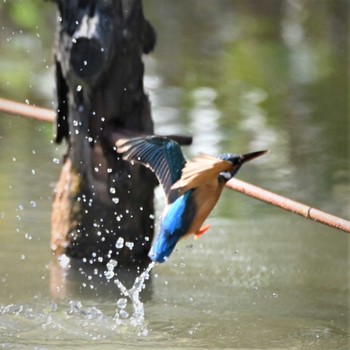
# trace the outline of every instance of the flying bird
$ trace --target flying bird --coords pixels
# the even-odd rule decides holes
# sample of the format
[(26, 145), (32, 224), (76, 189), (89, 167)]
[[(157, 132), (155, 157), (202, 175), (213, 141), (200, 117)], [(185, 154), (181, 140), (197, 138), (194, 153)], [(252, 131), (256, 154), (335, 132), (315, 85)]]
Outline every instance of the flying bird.
[(158, 234), (149, 252), (149, 256), (153, 261), (161, 263), (168, 259), (180, 239), (192, 234), (197, 238), (209, 229), (209, 225), (201, 226), (216, 204), (226, 182), (236, 175), (242, 165), (246, 162), (265, 154), (266, 150), (239, 155), (226, 153), (215, 157), (204, 154), (199, 155), (190, 161), (186, 161), (178, 143), (170, 138), (158, 136), (146, 136), (127, 139), (121, 139), (116, 142), (117, 152), (121, 154), (124, 160), (140, 163), (149, 168), (154, 172), (165, 193), (167, 203), (163, 211)]

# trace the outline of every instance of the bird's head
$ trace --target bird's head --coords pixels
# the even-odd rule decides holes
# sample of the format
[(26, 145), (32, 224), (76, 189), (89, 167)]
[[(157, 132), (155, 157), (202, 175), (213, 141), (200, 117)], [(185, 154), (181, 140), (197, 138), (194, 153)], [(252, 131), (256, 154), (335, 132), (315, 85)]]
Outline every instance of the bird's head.
[(219, 178), (226, 182), (236, 175), (242, 165), (246, 162), (256, 158), (268, 152), (267, 150), (262, 150), (264, 151), (260, 151), (248, 153), (240, 155), (225, 153), (226, 154), (221, 154), (218, 158), (232, 163), (233, 167), (231, 171), (222, 172), (219, 174)]

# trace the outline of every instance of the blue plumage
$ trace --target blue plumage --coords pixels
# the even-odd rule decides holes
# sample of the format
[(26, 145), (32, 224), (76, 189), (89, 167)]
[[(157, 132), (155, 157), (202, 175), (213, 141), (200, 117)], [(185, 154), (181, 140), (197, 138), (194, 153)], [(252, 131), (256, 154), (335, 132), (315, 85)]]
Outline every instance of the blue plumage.
[(160, 224), (160, 229), (156, 239), (149, 253), (149, 257), (154, 261), (162, 263), (169, 257), (174, 249), (177, 241), (187, 233), (193, 220), (195, 213), (195, 205), (193, 202), (192, 194), (193, 190), (187, 192), (176, 200), (169, 208), (168, 211)]
[(123, 158), (132, 162), (136, 161), (152, 169), (163, 188), (167, 199), (167, 205), (164, 210), (158, 235), (149, 253), (149, 257), (154, 261), (162, 263), (166, 261), (173, 251), (177, 242), (183, 237), (191, 233), (198, 237), (207, 230), (209, 226), (200, 227), (215, 205), (226, 182), (237, 173), (243, 163), (266, 153), (266, 151), (255, 152), (241, 155), (229, 154), (224, 154), (216, 158), (205, 155), (200, 156), (187, 163), (178, 143), (166, 137), (154, 136), (147, 136), (130, 139), (126, 139), (117, 141), (117, 152), (123, 154)]
[(152, 169), (164, 190), (168, 203), (172, 203), (177, 197), (176, 192), (171, 190), (171, 186), (180, 179), (183, 168), (186, 162), (180, 147), (176, 141), (164, 137), (156, 136), (148, 136), (146, 137), (140, 137), (126, 140), (122, 146), (118, 146), (118, 152), (123, 153), (124, 158), (132, 161), (136, 161)]

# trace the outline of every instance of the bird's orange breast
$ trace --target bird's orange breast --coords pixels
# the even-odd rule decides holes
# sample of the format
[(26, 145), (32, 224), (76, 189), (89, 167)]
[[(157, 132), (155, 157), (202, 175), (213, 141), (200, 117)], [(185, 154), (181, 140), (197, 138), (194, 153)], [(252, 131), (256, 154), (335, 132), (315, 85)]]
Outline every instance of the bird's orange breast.
[(203, 223), (210, 213), (216, 204), (221, 194), (224, 184), (216, 179), (202, 186), (197, 188), (193, 191), (194, 201), (196, 208), (196, 214), (187, 234), (196, 234), (200, 229)]

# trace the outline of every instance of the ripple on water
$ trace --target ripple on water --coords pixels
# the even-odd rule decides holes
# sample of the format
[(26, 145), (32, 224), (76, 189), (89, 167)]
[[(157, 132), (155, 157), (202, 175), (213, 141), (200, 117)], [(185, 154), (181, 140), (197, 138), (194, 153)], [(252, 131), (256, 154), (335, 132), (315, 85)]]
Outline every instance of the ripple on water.
[[(124, 297), (118, 299), (114, 304), (90, 305), (88, 301), (73, 300), (56, 302), (49, 300), (36, 299), (35, 303), (21, 304), (10, 304), (0, 306), (0, 347), (21, 343), (25, 339), (25, 344), (57, 344), (65, 342), (69, 339), (69, 343), (88, 343), (92, 341), (96, 342), (109, 339), (109, 341), (118, 335), (118, 342), (120, 342), (120, 336), (133, 339), (140, 336), (147, 336), (149, 332), (145, 320), (144, 306), (140, 299), (140, 292), (145, 288), (145, 284), (149, 277), (149, 273), (156, 263), (151, 263), (146, 270), (137, 277), (132, 287), (128, 290), (116, 277), (115, 281)], [(109, 271), (113, 270), (116, 265), (112, 260), (109, 265)]]

